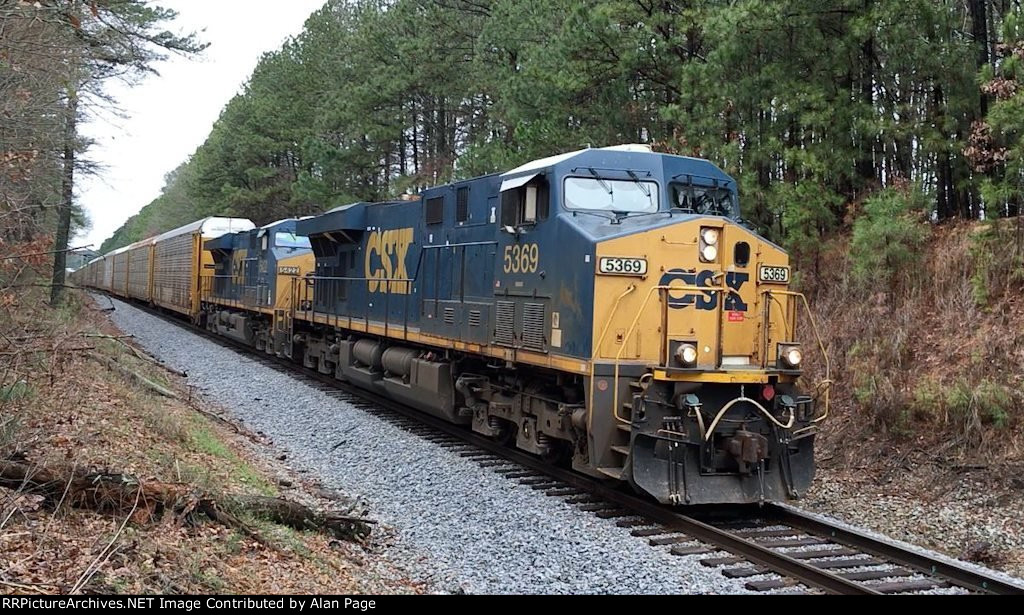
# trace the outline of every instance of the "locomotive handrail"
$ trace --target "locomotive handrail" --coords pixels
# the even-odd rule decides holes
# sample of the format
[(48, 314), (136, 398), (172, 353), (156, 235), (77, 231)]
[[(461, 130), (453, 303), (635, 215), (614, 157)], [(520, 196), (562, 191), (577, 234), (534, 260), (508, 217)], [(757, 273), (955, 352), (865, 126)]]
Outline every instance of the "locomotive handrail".
[[(300, 278), (293, 278), (293, 285), (300, 279), (305, 280), (305, 290), (309, 289), (315, 281), (340, 281), (363, 282), (377, 281), (388, 285), (390, 291), (390, 284), (407, 284), (411, 286), (417, 283), (422, 269), (425, 254), (427, 250), (434, 250), (463, 248), (462, 259), (466, 259), (465, 248), (477, 246), (495, 246), (499, 243), (494, 240), (482, 241), (423, 245), (418, 252), (413, 276), (409, 278), (394, 278), (343, 276), (329, 276), (307, 275)], [(410, 308), (409, 303), (412, 292), (403, 294), (403, 328), (405, 336), (408, 336), (408, 326)], [(386, 292), (384, 299), (385, 304), (384, 325), (386, 336), (390, 323), (390, 295), (396, 293)], [(300, 300), (298, 293), (292, 292), (292, 305), (290, 311), (294, 317), (298, 303), (309, 300), (305, 292)], [(369, 323), (368, 303), (362, 320)], [(340, 314), (325, 314), (325, 316), (333, 316), (337, 324)], [(311, 303), (310, 311), (316, 314), (315, 305)], [(347, 318), (351, 324), (352, 315)]]
[(488, 241), (465, 242), (459, 243), (422, 245), (421, 250), (446, 248), (465, 247), (488, 245), (496, 245), (499, 243), (493, 239)]
[[(767, 296), (766, 300), (772, 300), (774, 294), (782, 295), (801, 300), (809, 321), (824, 362), (825, 370), (825, 378), (815, 388), (823, 394), (824, 412), (820, 415), (811, 420), (812, 425), (795, 432), (800, 433), (812, 428), (815, 424), (824, 420), (828, 417), (830, 409), (830, 391), (832, 382), (831, 375), (831, 363), (816, 321), (814, 315), (804, 294), (796, 291), (776, 289), (766, 289), (761, 293)], [(765, 344), (769, 342), (768, 333), (770, 321), (770, 308), (767, 308), (766, 321), (764, 330)], [(797, 314), (794, 309), (794, 323)], [(767, 352), (763, 360), (767, 362)], [(795, 338), (795, 324), (793, 334)]]
[(587, 424), (589, 433), (592, 424), (592, 420), (594, 401), (594, 388), (596, 360), (600, 355), (601, 347), (621, 302), (626, 296), (636, 290), (636, 284), (630, 284), (626, 290), (615, 300), (611, 313), (606, 320), (602, 331), (595, 347), (595, 360), (590, 361), (590, 402), (588, 405)]
[(394, 282), (413, 282), (417, 280), (414, 278), (383, 278), (375, 277), (371, 278), (367, 277), (348, 277), (326, 276), (311, 276), (307, 275), (302, 277), (301, 279), (310, 280), (330, 280), (353, 281), (371, 281)]
[(693, 292), (706, 292), (723, 293), (728, 290), (723, 287), (703, 287), (691, 286), (657, 285), (650, 288), (633, 321), (623, 338), (622, 344), (615, 358), (614, 370), (613, 399), (613, 416), (621, 423), (631, 423), (619, 415), (619, 371), (622, 354), (628, 346), (628, 342), (637, 326), (649, 302), (655, 291)]

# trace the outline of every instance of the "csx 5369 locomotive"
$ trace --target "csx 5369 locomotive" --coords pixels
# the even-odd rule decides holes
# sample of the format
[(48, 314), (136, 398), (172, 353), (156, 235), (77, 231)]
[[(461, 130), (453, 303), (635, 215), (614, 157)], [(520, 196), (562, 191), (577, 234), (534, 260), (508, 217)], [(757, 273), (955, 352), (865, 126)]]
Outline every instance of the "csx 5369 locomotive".
[(788, 289), (791, 276), (787, 253), (740, 224), (735, 181), (708, 161), (654, 153), (642, 145), (581, 150), (538, 160), (507, 172), (428, 189), (413, 200), (351, 204), (317, 216), (205, 241), (215, 266), (198, 266), (196, 323), (449, 420), (590, 475), (626, 482), (660, 501), (673, 504), (740, 503), (797, 498), (809, 487), (814, 473), (813, 445), (818, 423), (827, 416), (827, 381), (810, 396), (796, 387), (805, 351), (796, 339), (798, 312), (807, 308), (802, 296)]

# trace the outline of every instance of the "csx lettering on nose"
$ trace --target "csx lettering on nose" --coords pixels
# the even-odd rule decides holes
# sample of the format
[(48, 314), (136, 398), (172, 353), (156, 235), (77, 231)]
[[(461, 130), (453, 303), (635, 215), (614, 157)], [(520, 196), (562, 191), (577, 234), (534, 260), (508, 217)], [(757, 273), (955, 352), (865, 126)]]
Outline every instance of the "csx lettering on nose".
[[(674, 309), (683, 309), (690, 306), (694, 306), (699, 310), (709, 311), (717, 309), (719, 293), (713, 292), (680, 294), (669, 289), (668, 294), (668, 306)], [(660, 286), (670, 286), (673, 281), (681, 281), (683, 286), (692, 287), (712, 287), (716, 275), (714, 271), (704, 270), (699, 272), (674, 269), (666, 272), (661, 279)], [(740, 289), (749, 279), (749, 273), (730, 272), (725, 274), (725, 284), (729, 291), (725, 298), (723, 307), (727, 311), (746, 312), (748, 307), (739, 294)]]

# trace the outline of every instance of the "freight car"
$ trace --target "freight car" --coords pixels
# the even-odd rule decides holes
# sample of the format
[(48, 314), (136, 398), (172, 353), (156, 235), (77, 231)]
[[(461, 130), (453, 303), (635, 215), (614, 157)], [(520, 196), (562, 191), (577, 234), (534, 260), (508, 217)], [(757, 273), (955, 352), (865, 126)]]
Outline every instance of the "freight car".
[(187, 316), (198, 322), (200, 315), (200, 285), (203, 272), (214, 269), (213, 255), (203, 247), (204, 242), (227, 233), (255, 228), (250, 220), (218, 217), (210, 217), (113, 251), (91, 262), (73, 276), (75, 283), (102, 290), (123, 298), (136, 300)]
[[(828, 364), (819, 339), (825, 380), (808, 395), (797, 386), (804, 362), (796, 325), (814, 322), (803, 296), (790, 289), (791, 270), (786, 252), (741, 224), (735, 181), (709, 161), (655, 153), (642, 145), (583, 150), (537, 160), (507, 172), (435, 187), (407, 200), (352, 204), (294, 223), (295, 234), (309, 237), (313, 263), (282, 265), (268, 243), (258, 250), (247, 233), (205, 242), (214, 265), (181, 269), (202, 290), (189, 315), (206, 327), (400, 401), (584, 473), (626, 483), (666, 504), (781, 502), (800, 497), (812, 482), (814, 438), (828, 411)], [(275, 289), (246, 296), (254, 269)], [(273, 309), (252, 297), (275, 297)]]

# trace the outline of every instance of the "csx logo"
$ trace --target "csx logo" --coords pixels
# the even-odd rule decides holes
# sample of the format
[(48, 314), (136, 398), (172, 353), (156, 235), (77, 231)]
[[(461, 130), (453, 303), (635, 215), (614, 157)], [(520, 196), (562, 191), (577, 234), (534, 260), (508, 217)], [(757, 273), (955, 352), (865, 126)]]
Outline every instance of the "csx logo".
[[(711, 292), (693, 294), (668, 290), (668, 306), (674, 309), (682, 309), (695, 305), (696, 309), (710, 311), (718, 308), (718, 298), (721, 293)], [(708, 270), (698, 272), (679, 269), (675, 269), (665, 272), (660, 281), (660, 286), (669, 286), (674, 282), (682, 282), (682, 286), (693, 287), (708, 287), (714, 285), (715, 272)], [(724, 302), (724, 311), (743, 312), (749, 310), (739, 294), (741, 288), (749, 279), (749, 274), (733, 272), (725, 273), (725, 283), (729, 291)]]
[(388, 280), (403, 280), (409, 278), (406, 266), (406, 257), (409, 247), (413, 241), (413, 227), (389, 230), (378, 230), (370, 234), (367, 240), (365, 256), (365, 276), (368, 280), (368, 289), (369, 293), (384, 292), (400, 294), (410, 294), (410, 282)]

